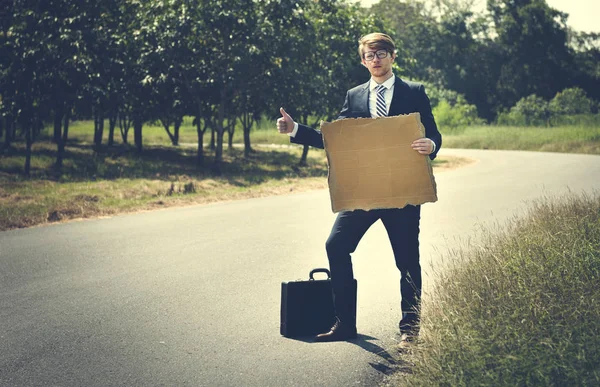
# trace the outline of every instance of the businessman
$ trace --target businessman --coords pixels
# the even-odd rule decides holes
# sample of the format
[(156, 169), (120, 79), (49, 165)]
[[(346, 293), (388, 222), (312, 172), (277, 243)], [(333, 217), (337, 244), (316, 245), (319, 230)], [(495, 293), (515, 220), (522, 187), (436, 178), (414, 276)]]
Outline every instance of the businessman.
[[(339, 212), (326, 244), (326, 249), (329, 261), (336, 314), (336, 320), (330, 330), (316, 336), (315, 341), (341, 341), (356, 338), (356, 315), (351, 256), (363, 236), (373, 223), (380, 219), (386, 228), (395, 258), (396, 265), (400, 272), (401, 318), (399, 323), (401, 345), (409, 345), (418, 336), (421, 291), (422, 287), (421, 270), (419, 259), (419, 234), (420, 206), (408, 205), (402, 208), (344, 211)], [(338, 118), (374, 118), (384, 116), (393, 116), (418, 112), (425, 129), (425, 136), (411, 143), (412, 150), (433, 160), (441, 146), (442, 140), (434, 119), (429, 100), (422, 84), (405, 81), (394, 75), (392, 65), (396, 57), (396, 49), (393, 41), (387, 34), (371, 33), (359, 39), (358, 51), (363, 65), (367, 68), (371, 76), (369, 81), (353, 88), (347, 92), (344, 104)], [(282, 117), (277, 120), (277, 131), (290, 135), (291, 142), (323, 148), (323, 138), (319, 131), (297, 123), (281, 108)]]

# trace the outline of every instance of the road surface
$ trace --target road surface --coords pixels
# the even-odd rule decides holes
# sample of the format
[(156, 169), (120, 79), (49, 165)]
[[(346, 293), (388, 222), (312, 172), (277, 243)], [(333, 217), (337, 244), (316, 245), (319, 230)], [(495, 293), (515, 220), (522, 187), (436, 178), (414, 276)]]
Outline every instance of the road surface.
[[(0, 233), (0, 386), (332, 386), (375, 385), (394, 365), (389, 350), (395, 341), (399, 310), (398, 275), (383, 226), (378, 222), (368, 232), (352, 258), (359, 285), (358, 310), (359, 337), (354, 342), (322, 343), (282, 338), (279, 333), (280, 281), (306, 279), (311, 268), (328, 266), (323, 247), (334, 219), (326, 190), (125, 215), (110, 218), (66, 223)], [(436, 173), (439, 202), (422, 206), (421, 252), (424, 270), (439, 266), (445, 251), (472, 237), (482, 224), (501, 223), (522, 212), (528, 202), (541, 196), (600, 189), (600, 156), (501, 151), (455, 150), (442, 149), (441, 154), (469, 157), (478, 161), (460, 169)]]

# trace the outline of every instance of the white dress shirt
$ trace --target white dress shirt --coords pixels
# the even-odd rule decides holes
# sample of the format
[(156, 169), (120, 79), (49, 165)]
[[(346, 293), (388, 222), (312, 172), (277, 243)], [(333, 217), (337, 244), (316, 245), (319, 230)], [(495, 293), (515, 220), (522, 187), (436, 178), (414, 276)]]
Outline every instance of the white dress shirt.
[[(395, 76), (392, 76), (381, 84), (386, 88), (384, 95), (386, 106), (386, 115), (389, 111), (390, 107), (393, 96), (394, 90), (395, 80)], [(369, 109), (371, 117), (373, 118), (377, 117), (376, 109), (377, 91), (374, 89), (380, 84), (376, 83), (371, 77), (369, 84), (369, 91), (370, 89), (369, 98)]]

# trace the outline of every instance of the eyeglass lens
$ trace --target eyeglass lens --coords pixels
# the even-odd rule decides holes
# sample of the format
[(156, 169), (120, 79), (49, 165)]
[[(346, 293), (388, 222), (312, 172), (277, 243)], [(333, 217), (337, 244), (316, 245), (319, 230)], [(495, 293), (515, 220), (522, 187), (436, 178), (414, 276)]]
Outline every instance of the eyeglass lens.
[(374, 59), (376, 55), (379, 59), (383, 59), (387, 57), (388, 53), (386, 50), (379, 50), (375, 52), (366, 52), (364, 56), (367, 61), (370, 61)]

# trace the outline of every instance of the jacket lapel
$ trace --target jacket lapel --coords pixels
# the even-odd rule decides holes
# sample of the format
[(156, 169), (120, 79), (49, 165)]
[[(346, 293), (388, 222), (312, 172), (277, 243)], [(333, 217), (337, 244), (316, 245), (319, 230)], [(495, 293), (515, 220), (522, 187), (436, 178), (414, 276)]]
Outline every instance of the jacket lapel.
[(353, 108), (353, 112), (357, 117), (370, 118), (369, 103), (369, 81), (360, 86), (356, 95), (356, 104)]
[(394, 87), (394, 92), (389, 111), (388, 115), (393, 116), (401, 114), (406, 114), (405, 111), (409, 105), (407, 100), (409, 97), (409, 90), (408, 85), (396, 76)]

